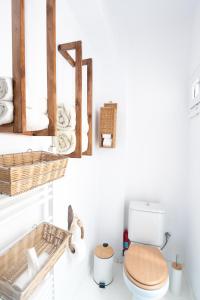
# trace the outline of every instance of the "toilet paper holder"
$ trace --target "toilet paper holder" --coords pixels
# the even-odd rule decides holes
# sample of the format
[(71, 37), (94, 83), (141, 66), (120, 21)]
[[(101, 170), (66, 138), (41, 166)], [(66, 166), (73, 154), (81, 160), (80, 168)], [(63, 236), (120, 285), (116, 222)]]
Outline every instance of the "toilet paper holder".
[(84, 227), (82, 221), (77, 217), (79, 216), (74, 215), (74, 213), (71, 204), (68, 208), (68, 231), (70, 235), (68, 241), (68, 245), (71, 252), (72, 253), (74, 254), (75, 252), (75, 248), (72, 241), (73, 235), (77, 227), (80, 229), (80, 238), (83, 239), (84, 239), (85, 234)]

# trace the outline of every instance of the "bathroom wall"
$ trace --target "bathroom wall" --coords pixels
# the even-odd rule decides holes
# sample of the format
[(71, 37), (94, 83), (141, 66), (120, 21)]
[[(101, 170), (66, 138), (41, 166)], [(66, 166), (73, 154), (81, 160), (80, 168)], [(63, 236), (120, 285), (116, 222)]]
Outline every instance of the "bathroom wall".
[[(200, 139), (199, 135), (200, 121), (200, 117), (198, 116), (188, 120), (189, 124), (189, 170), (188, 174), (189, 180), (189, 188), (187, 200), (185, 208), (185, 220), (183, 228), (184, 228), (184, 241), (185, 247), (186, 267), (187, 275), (193, 290), (195, 300), (200, 299), (199, 273), (200, 267), (200, 261), (199, 254), (200, 250), (199, 233), (200, 224), (199, 211), (200, 208), (199, 203), (200, 192), (199, 185), (200, 159), (199, 155), (200, 151)], [(192, 37), (191, 50), (191, 54), (190, 69), (188, 81), (188, 102), (191, 95), (191, 83), (194, 74), (197, 70), (200, 77), (200, 39), (199, 35), (200, 21), (200, 5), (198, 2), (195, 12), (193, 31)]]
[(187, 97), (188, 57), (190, 41), (193, 2), (169, 1), (155, 1), (151, 2), (143, 1), (137, 1), (137, 9), (133, 16), (132, 36), (130, 40), (132, 47), (132, 53), (131, 66), (127, 84), (128, 88), (127, 95), (127, 132), (126, 163), (131, 171), (131, 176), (127, 176), (125, 192), (126, 201), (133, 199), (161, 201), (166, 210), (166, 230), (173, 234), (165, 250), (166, 259), (173, 260), (177, 252), (182, 260), (184, 255), (183, 240), (184, 234), (183, 229), (182, 208), (186, 193), (187, 180), (186, 176), (187, 172), (186, 166), (187, 156), (187, 134), (188, 130), (187, 115)]
[(183, 240), (184, 236), (182, 219), (184, 201), (186, 197), (187, 183), (187, 140), (188, 136), (187, 97), (187, 91), (189, 56), (191, 30), (195, 5), (195, 1), (183, 1), (179, 0), (161, 1), (156, 0), (150, 1), (127, 1), (125, 6), (122, 1), (109, 2), (106, 6), (107, 17), (112, 27), (124, 63), (127, 67), (126, 72), (125, 96), (127, 113), (126, 118), (126, 147), (124, 157), (125, 202), (127, 207), (128, 201), (133, 199), (158, 201), (162, 202), (166, 210), (166, 230), (172, 233), (172, 237), (165, 251), (166, 257), (171, 260), (178, 252), (182, 260), (184, 253)]

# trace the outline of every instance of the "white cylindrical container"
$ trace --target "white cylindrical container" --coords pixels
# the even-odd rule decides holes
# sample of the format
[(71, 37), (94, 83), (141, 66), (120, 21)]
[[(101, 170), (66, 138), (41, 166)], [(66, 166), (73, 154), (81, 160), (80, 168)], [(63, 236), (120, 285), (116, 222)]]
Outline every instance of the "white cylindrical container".
[(172, 293), (177, 296), (180, 296), (182, 287), (182, 279), (183, 269), (183, 265), (175, 262), (172, 263), (172, 268), (171, 281), (170, 288)]
[(112, 283), (113, 279), (113, 260), (114, 252), (111, 246), (110, 246), (106, 243), (102, 244), (104, 245), (98, 245), (95, 250), (94, 255), (94, 271), (93, 275), (94, 281), (98, 284), (100, 288), (104, 288), (111, 283)]

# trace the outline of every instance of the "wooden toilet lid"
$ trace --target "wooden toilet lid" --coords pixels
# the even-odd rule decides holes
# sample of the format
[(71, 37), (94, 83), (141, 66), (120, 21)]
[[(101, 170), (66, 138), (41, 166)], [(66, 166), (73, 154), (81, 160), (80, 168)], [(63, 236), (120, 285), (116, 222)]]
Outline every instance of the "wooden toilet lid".
[(133, 279), (132, 281), (137, 284), (138, 282), (138, 286), (143, 288), (148, 287), (145, 289), (154, 289), (159, 287), (165, 284), (165, 283), (168, 278), (168, 268), (166, 262), (163, 257), (159, 249), (151, 246), (137, 245), (131, 245), (125, 254), (125, 260), (124, 265), (126, 274), (128, 275), (129, 279)]

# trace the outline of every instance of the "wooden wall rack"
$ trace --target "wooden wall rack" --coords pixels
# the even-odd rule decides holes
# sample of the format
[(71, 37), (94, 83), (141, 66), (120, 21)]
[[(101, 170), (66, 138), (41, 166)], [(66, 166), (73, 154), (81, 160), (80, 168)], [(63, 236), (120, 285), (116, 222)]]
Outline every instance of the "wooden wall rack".
[(24, 20), (24, 0), (12, 0), (12, 53), (13, 75), (13, 86), (14, 108), (14, 119), (13, 123), (8, 124), (0, 126), (0, 132), (8, 132), (12, 133), (13, 132), (18, 133), (22, 132), (26, 122), (25, 99), (25, 43)]
[(93, 140), (92, 134), (93, 128), (92, 118), (93, 104), (93, 63), (91, 58), (87, 59), (83, 59), (82, 61), (82, 65), (87, 67), (87, 114), (89, 127), (88, 136), (88, 147), (87, 151), (83, 152), (83, 155), (92, 156)]
[(30, 135), (37, 136), (56, 136), (57, 118), (57, 111), (56, 88), (56, 0), (46, 0), (46, 15), (47, 21), (46, 25), (47, 31), (47, 104), (49, 123), (48, 129), (41, 130), (39, 131), (27, 132), (25, 127), (23, 133)]
[(26, 131), (26, 86), (25, 63), (25, 5), (24, 0), (12, 0), (12, 50), (13, 72), (13, 87), (14, 119), (13, 123), (0, 126), (0, 132), (21, 133), (29, 135), (48, 135), (52, 136), (56, 135), (57, 112), (56, 95), (56, 0), (46, 0), (47, 26), (47, 72), (48, 106), (49, 128), (41, 131), (29, 132)]
[[(60, 53), (75, 70), (75, 100), (76, 120), (76, 147), (74, 152), (66, 156), (76, 158), (81, 158), (82, 154), (82, 42), (80, 41), (74, 41), (76, 42), (64, 43), (66, 44), (61, 44), (58, 46), (58, 50)], [(75, 59), (73, 59), (71, 55), (68, 52), (72, 50), (75, 50)]]

